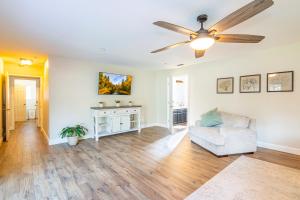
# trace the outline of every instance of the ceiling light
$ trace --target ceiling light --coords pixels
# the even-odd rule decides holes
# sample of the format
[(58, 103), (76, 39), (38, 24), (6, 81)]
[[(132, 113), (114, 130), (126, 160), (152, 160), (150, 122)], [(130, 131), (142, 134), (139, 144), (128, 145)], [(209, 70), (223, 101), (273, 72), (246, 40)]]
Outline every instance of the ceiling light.
[(20, 61), (20, 65), (23, 66), (31, 66), (33, 64), (32, 60), (21, 58)]
[(212, 46), (215, 42), (214, 38), (213, 38), (209, 36), (205, 36), (203, 37), (199, 37), (193, 40), (192, 41), (190, 44), (191, 47), (196, 50), (205, 50)]

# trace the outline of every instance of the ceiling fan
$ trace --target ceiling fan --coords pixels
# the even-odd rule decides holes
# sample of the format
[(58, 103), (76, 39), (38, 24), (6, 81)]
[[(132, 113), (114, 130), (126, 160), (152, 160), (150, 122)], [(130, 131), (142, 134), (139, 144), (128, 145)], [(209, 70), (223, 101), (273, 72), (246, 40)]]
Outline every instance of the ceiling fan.
[(195, 49), (195, 57), (198, 58), (204, 56), (205, 50), (212, 46), (215, 42), (238, 43), (258, 43), (263, 40), (265, 36), (254, 35), (244, 34), (219, 34), (222, 32), (230, 28), (243, 22), (273, 5), (274, 2), (271, 0), (255, 0), (232, 13), (224, 18), (214, 25), (208, 29), (205, 29), (203, 25), (207, 19), (207, 15), (204, 14), (197, 17), (197, 21), (201, 24), (201, 28), (197, 31), (193, 31), (189, 29), (173, 24), (167, 22), (161, 21), (154, 22), (153, 24), (172, 31), (189, 36), (189, 40), (181, 42), (171, 45), (165, 47), (151, 52), (151, 53), (155, 53), (190, 43), (191, 48)]

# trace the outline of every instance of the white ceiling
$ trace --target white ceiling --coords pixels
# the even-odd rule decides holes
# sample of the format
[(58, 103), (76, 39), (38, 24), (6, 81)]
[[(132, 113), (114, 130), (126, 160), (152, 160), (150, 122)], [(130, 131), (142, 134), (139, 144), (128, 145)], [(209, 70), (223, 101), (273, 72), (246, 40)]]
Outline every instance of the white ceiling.
[(228, 0), (224, 1), (216, 0), (159, 0), (128, 0), (124, 1), (118, 0), (39, 0), (0, 0), (0, 55), (18, 55), (35, 56), (56, 55), (81, 59), (89, 59), (99, 61), (99, 63), (144, 68), (162, 68), (173, 67), (180, 63), (188, 64), (205, 62), (235, 55), (237, 53), (245, 53), (259, 49), (269, 48), (294, 42), (300, 40), (300, 0), (275, 0), (274, 6), (245, 22), (225, 32), (228, 33), (241, 33), (266, 35), (266, 39), (261, 44), (216, 44), (207, 51), (205, 58), (195, 59), (192, 49), (187, 46), (180, 47), (156, 54), (149, 54), (150, 51), (167, 45), (186, 40), (188, 37), (152, 25), (153, 21), (162, 20), (177, 24), (195, 30), (199, 30), (199, 25), (196, 21), (196, 17), (200, 14), (206, 14), (210, 17), (205, 25), (207, 28), (237, 9), (250, 2), (252, 0)]

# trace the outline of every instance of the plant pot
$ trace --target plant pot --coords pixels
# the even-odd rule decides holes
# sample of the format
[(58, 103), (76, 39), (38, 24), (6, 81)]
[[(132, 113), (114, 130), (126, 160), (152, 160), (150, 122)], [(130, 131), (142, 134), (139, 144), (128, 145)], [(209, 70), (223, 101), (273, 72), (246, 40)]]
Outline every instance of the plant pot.
[(99, 103), (99, 107), (102, 107), (100, 108), (104, 107), (104, 103)]
[(72, 136), (74, 137), (67, 137), (68, 143), (70, 146), (73, 146), (77, 144), (78, 142), (78, 137), (76, 136)]
[(129, 102), (128, 105), (131, 106), (133, 105), (132, 102)]
[(116, 107), (120, 107), (120, 103), (116, 103)]

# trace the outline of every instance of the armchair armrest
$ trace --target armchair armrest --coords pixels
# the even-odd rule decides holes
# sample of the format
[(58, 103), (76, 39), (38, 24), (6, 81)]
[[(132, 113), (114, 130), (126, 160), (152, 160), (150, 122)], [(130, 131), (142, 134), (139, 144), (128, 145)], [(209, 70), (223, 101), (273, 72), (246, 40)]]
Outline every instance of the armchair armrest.
[(220, 133), (224, 138), (225, 147), (224, 147), (227, 154), (235, 154), (240, 153), (255, 152), (257, 149), (256, 132), (248, 128), (227, 128), (224, 127), (220, 128)]

